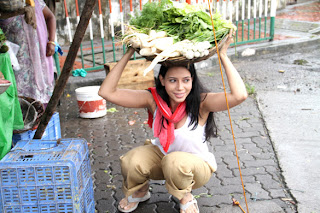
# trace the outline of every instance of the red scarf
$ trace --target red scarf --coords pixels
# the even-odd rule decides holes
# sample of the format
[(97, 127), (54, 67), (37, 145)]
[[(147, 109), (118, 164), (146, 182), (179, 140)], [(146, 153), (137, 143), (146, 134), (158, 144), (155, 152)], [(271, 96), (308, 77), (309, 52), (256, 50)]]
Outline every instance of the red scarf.
[[(174, 133), (174, 124), (180, 121), (186, 114), (186, 105), (185, 101), (179, 104), (177, 108), (173, 114), (167, 104), (158, 94), (155, 87), (151, 88), (149, 88), (157, 105), (157, 107), (154, 125), (154, 137), (158, 137), (163, 148), (165, 152), (167, 152), (169, 148), (169, 147), (173, 142), (175, 138)], [(149, 110), (148, 115), (148, 123), (150, 127), (151, 128), (152, 128), (153, 120), (153, 115), (152, 115)], [(163, 117), (169, 122), (164, 121), (162, 127), (162, 123), (161, 121)]]

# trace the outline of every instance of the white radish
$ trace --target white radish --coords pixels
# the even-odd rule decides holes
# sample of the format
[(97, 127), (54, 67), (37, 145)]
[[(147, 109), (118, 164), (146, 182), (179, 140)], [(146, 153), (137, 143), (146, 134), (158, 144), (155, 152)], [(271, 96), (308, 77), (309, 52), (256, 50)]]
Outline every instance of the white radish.
[(147, 34), (141, 33), (136, 33), (135, 36), (139, 39), (141, 44), (140, 47), (141, 48), (150, 47), (152, 46), (148, 41), (149, 36)]
[(158, 38), (162, 38), (167, 36), (167, 33), (164, 31), (159, 31), (158, 33), (157, 31), (156, 37)]
[(181, 56), (181, 53), (178, 51), (174, 51), (176, 52), (173, 52), (167, 56), (168, 58), (171, 57), (176, 57)]
[(149, 33), (149, 38), (152, 38), (156, 36), (157, 34), (158, 33), (154, 30), (150, 30)]
[(149, 41), (142, 39), (144, 38), (138, 37), (140, 39), (141, 43), (140, 49), (141, 48), (145, 48), (154, 46), (151, 44), (149, 43), (151, 42), (147, 42)]
[(147, 34), (141, 33), (134, 33), (125, 37), (122, 41), (128, 45), (128, 44), (134, 47), (134, 48), (138, 48), (151, 47), (150, 43), (148, 42), (149, 36)]
[(193, 44), (192, 49), (194, 52), (198, 51), (198, 49), (196, 45), (194, 45)]
[(133, 48), (140, 48), (141, 44), (140, 38), (139, 40), (137, 37), (133, 37), (135, 38), (131, 38), (129, 43), (131, 44)]
[(209, 49), (210, 47), (211, 46), (209, 41), (203, 41), (202, 43), (205, 49)]
[(149, 34), (149, 38), (148, 41), (149, 41), (159, 38), (163, 38), (167, 36), (166, 32), (164, 31), (160, 31), (156, 32), (155, 30), (150, 30)]
[(204, 50), (203, 54), (204, 52), (204, 56), (210, 55), (209, 54), (209, 50)]
[(192, 50), (188, 50), (186, 53), (185, 57), (188, 59), (190, 59), (194, 58), (194, 52)]
[(178, 42), (174, 44), (173, 45), (162, 52), (156, 56), (148, 67), (144, 70), (143, 75), (146, 76), (148, 72), (150, 72), (156, 65), (157, 64), (165, 58), (167, 57), (174, 52), (177, 51), (178, 46), (181, 45), (180, 42)]
[(155, 47), (151, 47), (151, 52), (155, 54), (156, 53), (158, 52), (158, 49)]
[(159, 38), (152, 40), (154, 41), (149, 42), (150, 44), (151, 45), (160, 50), (163, 51), (173, 45), (174, 41), (175, 40), (171, 37), (165, 37), (163, 38)]
[(148, 40), (149, 36), (147, 34), (141, 33), (137, 33), (137, 35), (136, 36), (140, 39), (144, 40)]
[(145, 56), (150, 56), (155, 55), (155, 50), (153, 50), (153, 49), (149, 47), (144, 47), (146, 48), (142, 48), (139, 52), (140, 55)]
[(195, 53), (194, 51), (194, 56), (195, 58), (200, 57), (200, 52), (196, 51)]

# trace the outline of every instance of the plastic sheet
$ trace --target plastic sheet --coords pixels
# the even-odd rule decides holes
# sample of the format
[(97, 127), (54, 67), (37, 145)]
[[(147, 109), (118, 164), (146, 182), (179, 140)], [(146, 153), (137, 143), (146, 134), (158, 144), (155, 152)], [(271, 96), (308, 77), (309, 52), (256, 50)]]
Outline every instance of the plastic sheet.
[(9, 152), (11, 148), (12, 142), (13, 129), (21, 129), (24, 127), (21, 109), (18, 99), (17, 92), (15, 77), (12, 68), (10, 57), (8, 53), (0, 54), (0, 69), (3, 74), (5, 79), (13, 83), (5, 92), (0, 95), (0, 160)]

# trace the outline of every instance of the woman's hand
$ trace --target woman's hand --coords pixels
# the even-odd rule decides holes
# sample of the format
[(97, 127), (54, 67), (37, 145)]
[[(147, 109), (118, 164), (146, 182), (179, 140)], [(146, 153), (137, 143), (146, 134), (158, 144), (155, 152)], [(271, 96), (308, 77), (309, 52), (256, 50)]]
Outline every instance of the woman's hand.
[(54, 55), (55, 51), (55, 45), (52, 43), (48, 42), (46, 48), (46, 55), (47, 57), (50, 56)]
[(220, 50), (220, 54), (226, 54), (227, 50), (230, 45), (230, 44), (234, 42), (233, 35), (234, 37), (234, 32), (231, 28), (230, 31), (228, 35), (227, 35), (228, 37), (226, 41), (222, 46)]
[[(239, 104), (245, 100), (248, 96), (245, 85), (241, 77), (227, 55), (227, 50), (229, 46), (233, 41), (233, 31), (231, 30), (226, 41), (220, 50), (220, 57), (221, 61), (226, 73), (230, 90), (230, 91), (227, 95), (229, 109)], [(207, 97), (203, 103), (203, 113), (223, 111), (228, 109), (227, 107), (225, 95), (222, 91), (221, 93), (208, 93)]]
[(128, 47), (127, 52), (129, 54), (132, 56), (133, 55), (135, 51), (134, 48), (130, 47)]
[(47, 27), (48, 37), (49, 42), (47, 43), (46, 50), (46, 56), (52, 56), (55, 52), (55, 46), (52, 41), (54, 41), (55, 37), (56, 29), (56, 20), (54, 15), (48, 7), (44, 7), (43, 12), (42, 10), (46, 23)]

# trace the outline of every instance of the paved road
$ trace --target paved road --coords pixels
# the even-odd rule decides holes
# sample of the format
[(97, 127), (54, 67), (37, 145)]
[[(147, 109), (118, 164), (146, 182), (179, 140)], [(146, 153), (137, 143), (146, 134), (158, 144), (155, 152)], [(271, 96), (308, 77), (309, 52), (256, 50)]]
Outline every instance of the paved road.
[(271, 91), (258, 93), (258, 101), (271, 139), (274, 143), (275, 149), (277, 154), (284, 178), (291, 193), (298, 202), (298, 212), (305, 213), (320, 212), (320, 208), (318, 204), (318, 199), (320, 195), (319, 185), (320, 169), (319, 171), (320, 159), (320, 120), (320, 95), (308, 94), (296, 94), (288, 92)]
[(305, 213), (320, 212), (320, 208), (317, 201), (320, 195), (319, 185), (320, 169), (319, 171), (320, 159), (320, 94), (320, 54), (319, 47), (306, 48), (302, 48), (296, 52), (289, 52), (286, 54), (280, 54), (266, 55), (261, 59), (249, 62), (240, 62), (236, 63), (237, 68), (241, 71), (246, 80), (250, 85), (255, 86), (259, 108), (262, 114), (271, 140), (274, 146), (277, 157), (279, 161), (283, 177), (290, 192), (298, 203), (298, 212)]

